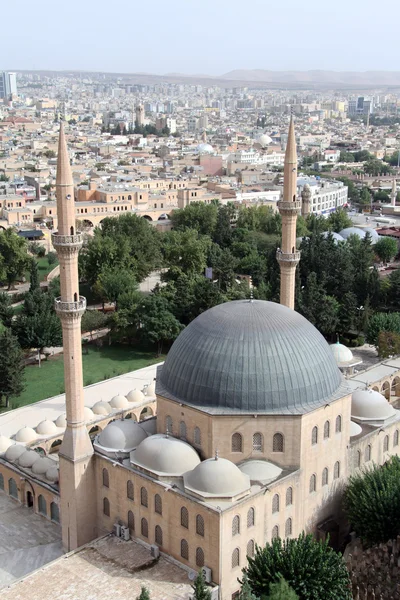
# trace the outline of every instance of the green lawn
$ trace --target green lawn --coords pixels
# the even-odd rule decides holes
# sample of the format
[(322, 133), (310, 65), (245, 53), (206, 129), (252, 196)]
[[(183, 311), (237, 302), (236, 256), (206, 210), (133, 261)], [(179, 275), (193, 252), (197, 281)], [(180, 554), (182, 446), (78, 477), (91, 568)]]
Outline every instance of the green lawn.
[[(84, 350), (83, 361), (84, 385), (88, 385), (123, 374), (130, 371), (142, 368), (161, 361), (165, 360), (165, 355), (156, 358), (154, 351), (143, 350), (122, 346), (109, 346), (98, 349), (88, 345)], [(63, 356), (59, 355), (46, 361), (42, 361), (42, 366), (26, 366), (25, 371), (25, 391), (17, 398), (11, 399), (10, 406), (14, 408), (33, 403), (64, 392)], [(87, 348), (89, 354), (85, 354)]]
[[(50, 265), (49, 265), (48, 261), (47, 256), (39, 258), (35, 258), (38, 265), (39, 279), (40, 282), (45, 280), (46, 275), (55, 268), (58, 264), (58, 260), (54, 263)], [(29, 270), (26, 274), (26, 281), (29, 282), (30, 280), (30, 275)]]

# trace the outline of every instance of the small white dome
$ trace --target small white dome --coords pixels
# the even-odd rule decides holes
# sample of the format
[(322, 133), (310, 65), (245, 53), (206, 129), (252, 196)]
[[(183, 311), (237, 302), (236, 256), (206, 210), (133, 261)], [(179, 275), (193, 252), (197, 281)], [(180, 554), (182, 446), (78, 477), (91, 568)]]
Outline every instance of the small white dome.
[(272, 140), (267, 134), (263, 133), (264, 134), (260, 134), (256, 139), (255, 142), (264, 148), (271, 144)]
[(14, 462), (15, 461), (26, 451), (25, 447), (21, 445), (13, 444), (8, 448), (6, 452), (5, 457), (8, 461)]
[(212, 154), (214, 153), (214, 149), (213, 148), (210, 144), (206, 143), (202, 143), (197, 146), (197, 150), (199, 154)]
[(136, 389), (132, 390), (127, 394), (126, 399), (131, 403), (139, 403), (143, 402), (145, 398), (143, 393), (139, 390)]
[(40, 455), (36, 452), (33, 450), (25, 450), (25, 452), (19, 457), (18, 462), (19, 466), (26, 468), (31, 468), (34, 464), (37, 461), (41, 459)]
[(338, 342), (330, 345), (330, 347), (337, 363), (339, 365), (353, 361), (354, 357), (350, 349), (349, 349), (344, 345)]
[(378, 392), (369, 389), (367, 390), (355, 390), (352, 394), (351, 416), (360, 420), (384, 420), (394, 415), (395, 414), (395, 410), (389, 403), (383, 395)]
[(131, 452), (130, 459), (133, 464), (146, 469), (155, 473), (173, 476), (179, 476), (188, 471), (195, 468), (200, 462), (199, 456), (193, 448), (188, 443), (170, 436), (162, 434), (156, 434), (142, 441), (135, 451)]
[(1, 454), (7, 451), (7, 449), (14, 443), (8, 438), (0, 434), (0, 454)]
[(127, 408), (129, 407), (129, 403), (127, 399), (123, 396), (121, 395), (117, 395), (112, 398), (110, 402), (110, 406), (115, 409), (122, 409)]
[(20, 442), (29, 443), (37, 439), (37, 435), (34, 429), (25, 426), (18, 431), (15, 437), (16, 441)]
[(362, 432), (362, 430), (361, 426), (353, 421), (351, 421), (350, 424), (350, 437), (354, 437), (358, 435)]
[(89, 422), (93, 420), (95, 417), (95, 416), (91, 408), (90, 408), (86, 406), (84, 408), (84, 416), (85, 422)]
[(154, 381), (147, 387), (146, 392), (146, 396), (154, 397), (155, 395), (155, 383)]
[(277, 478), (282, 473), (282, 469), (275, 465), (269, 462), (261, 460), (249, 460), (244, 463), (239, 467), (241, 472), (245, 474), (249, 477), (250, 481), (257, 481), (265, 484)]
[(110, 404), (104, 401), (97, 401), (92, 408), (93, 413), (97, 415), (107, 415), (111, 413), (112, 411)]
[(45, 457), (41, 457), (39, 460), (35, 461), (32, 467), (32, 472), (36, 474), (43, 475), (51, 468), (56, 465), (52, 459)]
[(44, 421), (40, 422), (36, 428), (36, 432), (40, 435), (51, 435), (57, 433), (57, 427), (54, 422), (46, 419)]
[(184, 476), (185, 482), (185, 488), (208, 496), (225, 497), (231, 497), (246, 492), (250, 487), (250, 480), (248, 475), (244, 473), (232, 462), (223, 458), (211, 458), (202, 462), (194, 469)]
[(48, 481), (52, 482), (57, 483), (59, 479), (59, 471), (57, 467), (55, 466), (51, 466), (46, 472), (45, 476)]
[(58, 416), (55, 422), (55, 425), (59, 428), (61, 428), (65, 429), (66, 427), (66, 415), (64, 414)]
[(105, 448), (119, 450), (131, 450), (135, 448), (148, 436), (139, 424), (131, 419), (126, 419), (110, 422), (99, 435), (98, 438), (97, 443)]

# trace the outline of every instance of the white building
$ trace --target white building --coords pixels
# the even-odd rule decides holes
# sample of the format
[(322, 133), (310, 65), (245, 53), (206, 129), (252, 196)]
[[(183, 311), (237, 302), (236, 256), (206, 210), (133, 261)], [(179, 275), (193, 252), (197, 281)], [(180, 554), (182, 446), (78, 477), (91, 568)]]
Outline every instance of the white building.
[(299, 198), (303, 187), (306, 183), (310, 186), (311, 194), (311, 202), (310, 207), (312, 213), (319, 214), (328, 214), (335, 211), (336, 209), (347, 205), (348, 199), (348, 188), (341, 181), (330, 181), (317, 179), (313, 177), (299, 177), (297, 182)]

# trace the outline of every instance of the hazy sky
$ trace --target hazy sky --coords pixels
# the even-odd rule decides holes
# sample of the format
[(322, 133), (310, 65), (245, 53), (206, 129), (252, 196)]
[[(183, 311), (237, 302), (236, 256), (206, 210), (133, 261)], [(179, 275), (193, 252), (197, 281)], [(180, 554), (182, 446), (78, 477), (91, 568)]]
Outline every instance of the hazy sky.
[(400, 70), (400, 50), (398, 42), (398, 27), (400, 12), (398, 0), (338, 0), (331, 2), (320, 0), (159, 0), (69, 0), (61, 5), (49, 0), (20, 0), (2, 2), (1, 19), (3, 24), (1, 36), (0, 69), (72, 69), (118, 72), (148, 72), (158, 74), (173, 72), (192, 74), (204, 73), (214, 75), (222, 74), (234, 69), (301, 70), (317, 69), (332, 70)]

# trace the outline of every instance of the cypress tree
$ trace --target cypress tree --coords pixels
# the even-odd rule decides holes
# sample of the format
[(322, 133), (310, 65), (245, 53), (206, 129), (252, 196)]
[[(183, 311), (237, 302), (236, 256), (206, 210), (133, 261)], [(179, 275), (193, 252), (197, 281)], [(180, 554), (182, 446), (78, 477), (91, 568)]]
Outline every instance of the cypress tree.
[(211, 593), (205, 582), (204, 576), (201, 570), (200, 570), (196, 578), (192, 587), (194, 591), (193, 600), (211, 600)]
[(5, 329), (0, 335), (0, 400), (5, 397), (5, 406), (9, 407), (9, 397), (20, 395), (24, 388), (23, 379), (23, 371), (24, 367), (22, 361), (23, 357), (22, 352), (17, 339), (12, 333), (10, 329)]
[(148, 589), (144, 586), (142, 586), (140, 595), (136, 597), (136, 600), (150, 600), (150, 595)]

